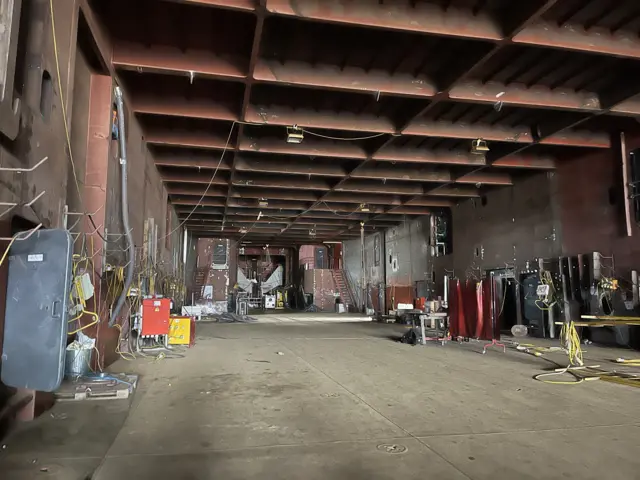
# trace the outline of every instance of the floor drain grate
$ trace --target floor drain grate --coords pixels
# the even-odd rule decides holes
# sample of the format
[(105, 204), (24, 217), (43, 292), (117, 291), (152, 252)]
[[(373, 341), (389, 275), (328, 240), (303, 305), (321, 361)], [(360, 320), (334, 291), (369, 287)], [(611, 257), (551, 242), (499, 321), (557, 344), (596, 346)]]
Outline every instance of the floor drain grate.
[(378, 450), (386, 453), (395, 454), (399, 454), (407, 452), (408, 448), (406, 446), (398, 444), (381, 444), (377, 446)]

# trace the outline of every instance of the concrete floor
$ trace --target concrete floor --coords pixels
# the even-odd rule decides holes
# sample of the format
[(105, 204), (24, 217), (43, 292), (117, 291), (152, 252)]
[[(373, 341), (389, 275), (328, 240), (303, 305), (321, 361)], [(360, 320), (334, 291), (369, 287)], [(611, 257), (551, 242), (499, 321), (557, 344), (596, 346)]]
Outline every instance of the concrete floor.
[[(181, 359), (116, 363), (111, 370), (140, 373), (142, 382), (132, 401), (59, 403), (48, 414), (14, 432), (0, 452), (0, 479), (12, 479), (228, 479), (440, 479), (640, 479), (640, 390), (596, 381), (574, 386), (553, 386), (531, 380), (533, 375), (549, 365), (545, 361), (513, 351), (504, 353), (493, 350), (483, 357), (479, 344), (414, 347), (391, 341), (403, 327), (370, 323), (308, 323), (200, 324), (197, 345)], [(590, 347), (587, 356), (602, 362), (621, 355), (620, 351)]]

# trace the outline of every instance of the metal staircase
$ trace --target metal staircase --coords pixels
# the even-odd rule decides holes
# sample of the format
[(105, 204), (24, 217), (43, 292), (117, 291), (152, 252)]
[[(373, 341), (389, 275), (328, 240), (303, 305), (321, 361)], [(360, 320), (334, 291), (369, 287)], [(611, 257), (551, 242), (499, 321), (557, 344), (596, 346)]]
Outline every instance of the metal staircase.
[(335, 269), (331, 270), (336, 288), (340, 295), (342, 301), (345, 305), (346, 310), (350, 312), (359, 310), (357, 300), (354, 295), (352, 287), (349, 281), (349, 274), (344, 270)]
[(210, 271), (210, 267), (199, 267), (195, 269), (194, 276), (194, 291), (193, 289), (194, 300), (196, 303), (202, 300), (204, 296), (204, 288), (208, 279)]

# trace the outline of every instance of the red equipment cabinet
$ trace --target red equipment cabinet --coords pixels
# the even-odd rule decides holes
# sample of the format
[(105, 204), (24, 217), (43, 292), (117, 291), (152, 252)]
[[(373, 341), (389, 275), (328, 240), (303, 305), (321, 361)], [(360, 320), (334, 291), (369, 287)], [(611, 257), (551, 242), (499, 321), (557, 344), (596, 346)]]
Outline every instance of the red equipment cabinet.
[(171, 301), (169, 298), (150, 298), (148, 299), (143, 299), (142, 306), (142, 317), (141, 336), (169, 335), (169, 324)]

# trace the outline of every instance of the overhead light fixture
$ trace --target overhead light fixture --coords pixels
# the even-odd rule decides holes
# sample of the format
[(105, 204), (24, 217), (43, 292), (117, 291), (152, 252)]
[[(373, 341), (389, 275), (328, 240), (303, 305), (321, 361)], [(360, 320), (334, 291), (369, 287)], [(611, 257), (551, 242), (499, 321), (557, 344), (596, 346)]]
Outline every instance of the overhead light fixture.
[(364, 203), (362, 203), (361, 205), (360, 203), (359, 210), (362, 212), (369, 212), (370, 210), (368, 205)]
[(263, 215), (262, 211), (260, 211), (258, 215), (257, 220), (260, 220)]
[(268, 200), (264, 198), (260, 198), (258, 202), (258, 205), (261, 207), (268, 207)]
[(316, 236), (316, 231), (314, 230), (310, 230), (309, 232), (309, 236), (313, 238), (317, 237)]
[(472, 141), (471, 152), (472, 154), (479, 155), (483, 155), (490, 150), (488, 146), (486, 141), (480, 138), (479, 138)]
[(239, 233), (244, 234), (248, 233), (248, 230), (245, 228), (243, 227), (239, 229)]
[(292, 126), (287, 128), (287, 143), (299, 144), (303, 142), (304, 137), (302, 129), (298, 128), (296, 124)]
[(324, 244), (340, 244), (343, 242), (339, 241), (323, 241)]

